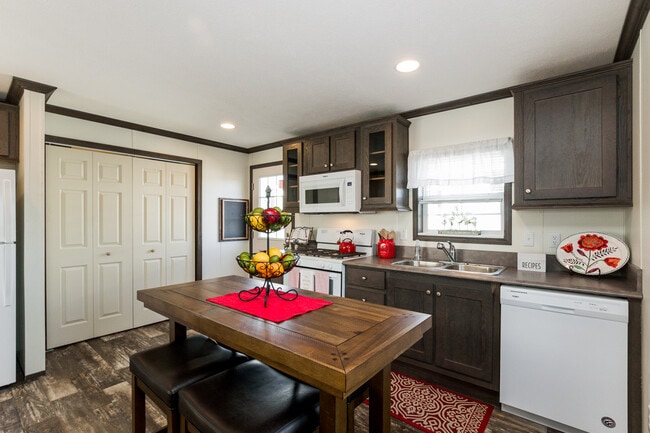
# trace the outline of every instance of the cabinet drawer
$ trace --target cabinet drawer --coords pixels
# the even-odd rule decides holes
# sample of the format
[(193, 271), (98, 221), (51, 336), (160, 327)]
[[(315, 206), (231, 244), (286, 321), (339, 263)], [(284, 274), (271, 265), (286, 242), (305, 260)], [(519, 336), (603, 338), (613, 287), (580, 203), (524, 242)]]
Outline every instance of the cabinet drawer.
[(385, 305), (385, 292), (371, 289), (366, 289), (354, 287), (346, 287), (346, 292), (345, 297), (375, 304)]
[(355, 268), (346, 268), (346, 285), (355, 285), (380, 290), (385, 290), (385, 283), (384, 278), (385, 274), (384, 271)]

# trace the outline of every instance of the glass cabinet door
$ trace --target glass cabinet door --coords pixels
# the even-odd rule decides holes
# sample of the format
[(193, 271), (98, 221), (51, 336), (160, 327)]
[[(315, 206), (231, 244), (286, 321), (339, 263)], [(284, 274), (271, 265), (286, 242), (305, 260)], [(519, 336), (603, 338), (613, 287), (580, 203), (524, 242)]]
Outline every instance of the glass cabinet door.
[(362, 193), (363, 207), (368, 207), (386, 205), (392, 203), (392, 168), (391, 164), (392, 136), (392, 127), (391, 123), (380, 123), (362, 127), (361, 131), (363, 156), (362, 160), (364, 165), (362, 168)]
[(294, 213), (299, 211), (299, 190), (298, 186), (299, 178), (302, 174), (302, 141), (285, 145), (284, 144), (283, 151), (284, 197), (285, 197), (284, 208), (285, 211)]

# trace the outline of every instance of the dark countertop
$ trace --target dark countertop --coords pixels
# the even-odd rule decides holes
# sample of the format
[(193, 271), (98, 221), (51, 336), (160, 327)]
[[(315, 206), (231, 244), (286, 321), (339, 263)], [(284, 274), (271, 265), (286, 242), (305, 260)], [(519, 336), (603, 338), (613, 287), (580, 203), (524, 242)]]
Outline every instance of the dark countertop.
[(520, 271), (513, 267), (507, 267), (500, 275), (488, 275), (468, 273), (431, 268), (423, 268), (395, 265), (391, 263), (405, 259), (410, 259), (410, 257), (397, 257), (390, 259), (384, 259), (374, 256), (348, 260), (344, 261), (344, 266), (371, 268), (394, 271), (409, 272), (464, 279), (495, 282), (501, 284), (509, 284), (555, 290), (632, 299), (642, 299), (642, 292), (640, 284), (641, 277), (639, 269), (629, 264), (623, 269), (615, 273), (599, 277), (586, 276), (570, 272), (569, 270), (544, 272)]

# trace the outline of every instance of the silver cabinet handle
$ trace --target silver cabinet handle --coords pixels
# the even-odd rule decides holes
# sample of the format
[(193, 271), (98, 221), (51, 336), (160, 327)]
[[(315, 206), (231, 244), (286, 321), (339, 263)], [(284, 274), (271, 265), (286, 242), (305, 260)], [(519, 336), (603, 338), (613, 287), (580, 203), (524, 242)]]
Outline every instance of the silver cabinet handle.
[(362, 276), (361, 279), (365, 281), (366, 279), (367, 281), (367, 277), (366, 276)]
[(361, 298), (362, 303), (363, 302), (367, 302), (367, 299), (365, 298)]
[(367, 200), (367, 197), (363, 196), (365, 197), (362, 197), (362, 200)]
[(439, 297), (441, 296), (441, 292), (437, 291), (439, 292), (436, 292), (436, 296)]
[(425, 293), (427, 295), (431, 295), (431, 290), (426, 290)]
[(527, 188), (526, 187), (525, 192), (526, 194), (530, 194), (532, 192), (531, 189)]
[(332, 167), (335, 165), (332, 163), (330, 163), (329, 166)]
[(328, 164), (326, 163), (322, 165), (324, 166), (322, 167), (327, 168), (328, 166)]

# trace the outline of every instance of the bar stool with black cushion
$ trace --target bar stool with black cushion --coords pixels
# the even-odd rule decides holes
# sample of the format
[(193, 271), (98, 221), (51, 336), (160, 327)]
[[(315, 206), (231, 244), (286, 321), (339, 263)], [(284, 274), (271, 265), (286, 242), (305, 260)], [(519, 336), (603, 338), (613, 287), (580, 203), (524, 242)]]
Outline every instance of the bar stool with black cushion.
[(252, 360), (184, 388), (179, 393), (179, 405), (182, 432), (217, 433), (306, 433), (315, 431), (319, 425), (319, 391), (315, 388), (289, 377), (257, 360)]
[(153, 402), (164, 411), (167, 418), (167, 433), (180, 433), (180, 418), (178, 412), (178, 391), (184, 387), (234, 366), (249, 360), (247, 356), (224, 347), (203, 335), (195, 335), (185, 339), (172, 342), (134, 354), (130, 358), (130, 370), (132, 374), (132, 433), (144, 433), (146, 425), (145, 402), (145, 395), (150, 397)]

